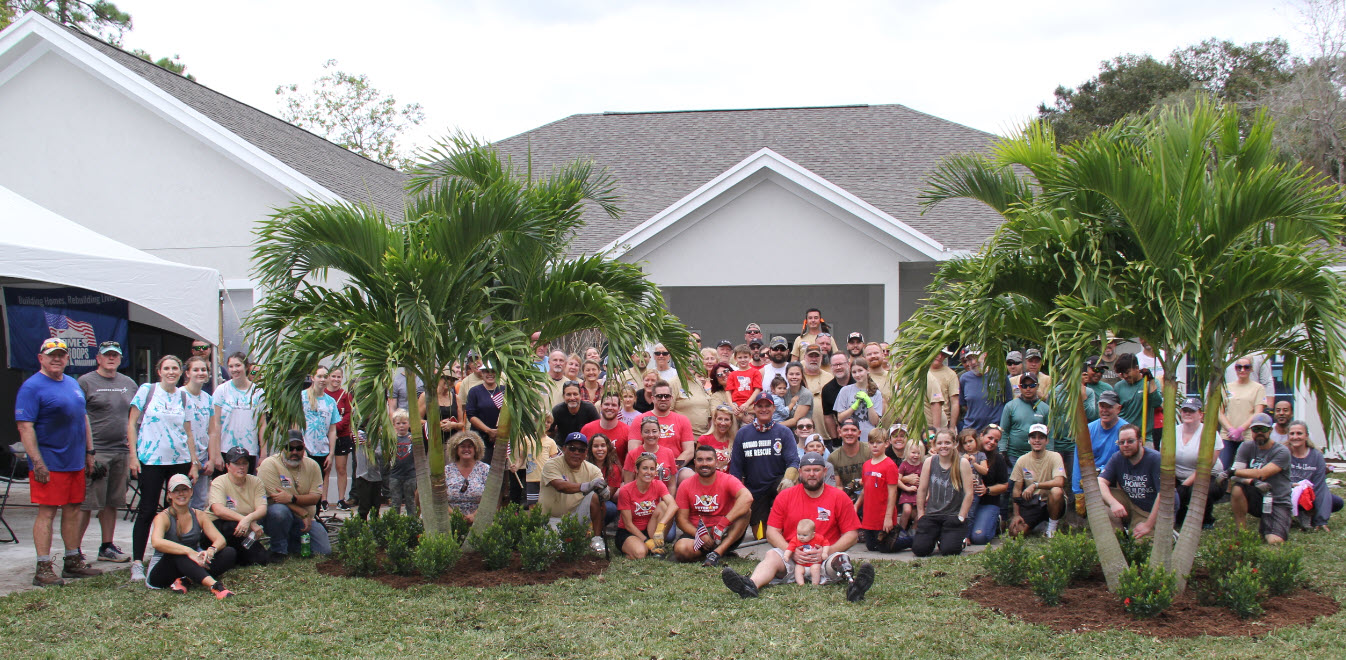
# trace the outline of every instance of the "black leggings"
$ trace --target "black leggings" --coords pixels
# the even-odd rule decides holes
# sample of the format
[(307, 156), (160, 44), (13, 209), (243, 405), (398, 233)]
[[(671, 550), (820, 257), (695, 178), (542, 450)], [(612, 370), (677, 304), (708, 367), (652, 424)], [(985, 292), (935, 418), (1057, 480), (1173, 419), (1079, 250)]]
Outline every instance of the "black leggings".
[(176, 579), (184, 577), (197, 584), (202, 584), (205, 577), (212, 577), (217, 580), (235, 565), (236, 554), (233, 548), (227, 547), (219, 550), (208, 565), (208, 569), (199, 565), (187, 556), (175, 554), (164, 555), (155, 565), (146, 577), (149, 585), (160, 589), (169, 587)]
[(235, 553), (235, 562), (237, 566), (266, 565), (269, 560), (269, 552), (259, 540), (255, 541), (250, 548), (244, 548), (243, 544), (247, 537), (238, 537), (234, 535), (237, 523), (229, 520), (218, 519), (213, 522), (216, 528), (226, 540), (226, 549)]
[(139, 499), (137, 509), (137, 516), (133, 526), (133, 561), (143, 561), (153, 519), (160, 509), (165, 496), (167, 481), (175, 474), (189, 474), (191, 463), (169, 465), (140, 465), (139, 488)]
[(937, 541), (941, 555), (956, 555), (961, 553), (964, 539), (967, 535), (966, 522), (959, 522), (956, 516), (948, 515), (926, 515), (917, 521), (916, 529), (912, 543), (912, 553), (919, 558), (933, 554)]

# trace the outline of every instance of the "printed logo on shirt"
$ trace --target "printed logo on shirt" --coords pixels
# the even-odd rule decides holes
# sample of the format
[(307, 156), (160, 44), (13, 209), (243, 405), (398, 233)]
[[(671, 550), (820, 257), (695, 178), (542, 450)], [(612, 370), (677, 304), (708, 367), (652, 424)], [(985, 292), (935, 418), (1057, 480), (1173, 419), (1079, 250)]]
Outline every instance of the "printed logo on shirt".
[(280, 475), (279, 479), (280, 481), (281, 488), (288, 488), (292, 487), (292, 481), (288, 476), (284, 475)]
[(653, 515), (656, 505), (656, 501), (637, 501), (633, 503), (634, 505), (633, 517), (648, 517)]
[(707, 495), (696, 495), (693, 505), (693, 509), (700, 513), (712, 513), (719, 510), (720, 507), (718, 494), (709, 494)]
[(772, 446), (773, 453), (778, 456), (782, 453), (782, 444), (780, 440), (776, 439)]
[(671, 422), (667, 424), (660, 423), (660, 439), (667, 439), (675, 437), (675, 425)]
[(747, 376), (737, 376), (738, 384), (738, 391), (751, 391), (751, 378)]
[(830, 510), (820, 506), (816, 510), (816, 520), (820, 522), (826, 521), (830, 521)]
[(236, 509), (236, 504), (232, 497), (226, 495), (226, 500), (225, 504), (226, 508), (231, 509)]

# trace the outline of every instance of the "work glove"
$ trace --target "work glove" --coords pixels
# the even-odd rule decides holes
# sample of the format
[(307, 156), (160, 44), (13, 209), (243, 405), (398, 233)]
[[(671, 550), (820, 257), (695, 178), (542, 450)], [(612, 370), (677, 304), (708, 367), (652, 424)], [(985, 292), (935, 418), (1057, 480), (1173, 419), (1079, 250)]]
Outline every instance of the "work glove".
[(593, 491), (594, 487), (594, 481), (586, 482), (580, 484), (579, 491), (582, 494), (586, 495)]
[(866, 392), (862, 391), (857, 393), (855, 397), (857, 401), (861, 401), (868, 407), (873, 407), (873, 402), (871, 396)]
[(656, 556), (663, 556), (665, 552), (665, 526), (660, 524), (646, 540), (645, 543), (650, 553)]
[(782, 491), (791, 487), (795, 485), (796, 481), (788, 477), (784, 477), (778, 485), (778, 491)]

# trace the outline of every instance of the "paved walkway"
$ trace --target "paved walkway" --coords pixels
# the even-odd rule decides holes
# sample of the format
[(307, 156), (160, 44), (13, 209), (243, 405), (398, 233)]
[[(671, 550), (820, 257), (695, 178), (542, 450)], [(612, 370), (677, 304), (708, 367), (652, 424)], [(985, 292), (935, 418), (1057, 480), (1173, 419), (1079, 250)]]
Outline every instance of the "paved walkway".
[[(918, 559), (910, 550), (890, 554), (867, 551), (863, 543), (859, 543), (848, 552), (855, 563), (862, 561), (900, 561), (907, 562)], [(740, 548), (737, 552), (742, 557), (760, 561), (764, 556), (770, 546), (763, 542)], [(982, 545), (969, 546), (963, 550), (963, 554), (976, 554), (999, 544), (999, 539), (995, 539), (990, 546)]]
[[(18, 543), (0, 543), (0, 597), (13, 592), (38, 588), (31, 585), (35, 570), (36, 552), (33, 542), (33, 527), (37, 510), (30, 502), (28, 482), (20, 481), (13, 483), (4, 512), (4, 518), (17, 536)], [(98, 520), (93, 518), (81, 544), (87, 559), (92, 560), (101, 543), (101, 533)], [(132, 520), (122, 520), (124, 512), (119, 512), (113, 540), (127, 553), (131, 552)], [(54, 525), (52, 553), (58, 555), (57, 564), (58, 575), (64, 549), (59, 533), (60, 513)], [(94, 567), (105, 572), (113, 570), (129, 571), (129, 564), (92, 561)], [(0, 526), (0, 536), (7, 538), (7, 532)], [(7, 484), (0, 479), (0, 494)]]

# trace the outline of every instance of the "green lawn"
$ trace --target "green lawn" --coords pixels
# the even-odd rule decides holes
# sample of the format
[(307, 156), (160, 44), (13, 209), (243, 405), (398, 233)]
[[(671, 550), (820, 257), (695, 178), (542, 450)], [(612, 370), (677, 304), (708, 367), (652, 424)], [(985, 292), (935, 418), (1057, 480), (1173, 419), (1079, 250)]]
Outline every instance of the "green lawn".
[[(1161, 641), (1124, 632), (1068, 635), (1006, 619), (957, 596), (981, 567), (974, 557), (880, 564), (876, 584), (863, 604), (847, 604), (840, 588), (786, 587), (766, 589), (760, 599), (743, 601), (725, 589), (712, 570), (650, 561), (616, 561), (602, 577), (582, 581), (564, 580), (545, 587), (478, 589), (423, 587), (401, 591), (368, 580), (330, 579), (315, 572), (313, 560), (293, 560), (281, 567), (241, 569), (226, 576), (237, 597), (220, 603), (198, 589), (185, 596), (125, 585), (124, 572), (58, 588), (25, 592), (0, 598), (0, 636), (15, 655), (71, 657), (220, 656), (222, 647), (230, 657), (365, 657), (425, 656), (488, 658), (850, 658), (926, 657), (997, 658), (1082, 656), (1267, 658), (1346, 658), (1346, 612), (1318, 620), (1312, 627), (1284, 630), (1258, 640), (1202, 638)], [(1293, 534), (1293, 542), (1304, 545), (1312, 582), (1340, 601), (1346, 594), (1346, 540), (1340, 528), (1327, 534)], [(751, 563), (734, 560), (734, 567), (745, 571)]]

